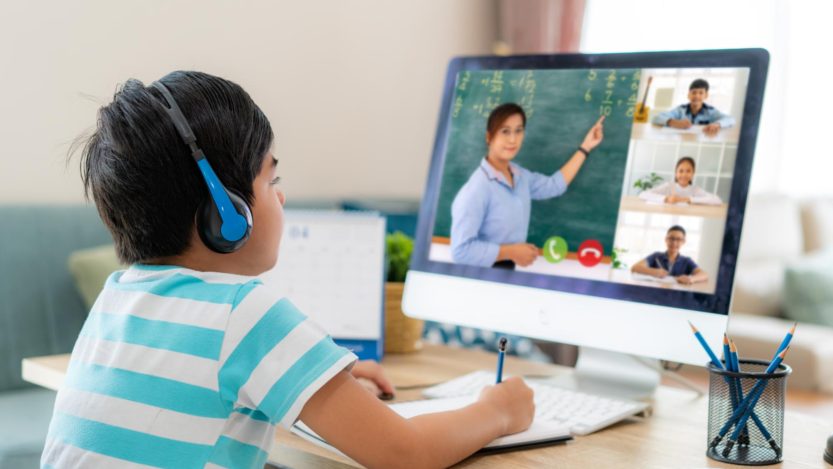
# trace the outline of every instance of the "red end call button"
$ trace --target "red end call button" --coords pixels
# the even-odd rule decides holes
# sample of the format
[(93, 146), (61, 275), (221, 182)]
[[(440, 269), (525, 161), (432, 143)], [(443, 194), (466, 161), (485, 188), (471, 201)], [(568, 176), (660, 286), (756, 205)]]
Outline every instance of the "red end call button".
[(586, 240), (580, 244), (578, 251), (578, 259), (581, 264), (586, 267), (592, 267), (600, 263), (602, 259), (603, 251), (602, 245), (599, 241), (590, 239), (591, 240)]

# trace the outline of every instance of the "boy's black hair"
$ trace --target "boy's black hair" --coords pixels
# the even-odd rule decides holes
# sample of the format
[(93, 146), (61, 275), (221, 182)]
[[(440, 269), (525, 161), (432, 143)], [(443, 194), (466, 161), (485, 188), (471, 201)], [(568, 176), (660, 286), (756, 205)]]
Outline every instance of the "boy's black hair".
[(681, 232), (684, 236), (686, 236), (686, 232), (684, 228), (682, 226), (678, 225), (674, 225), (668, 229), (667, 234), (671, 233), (673, 231), (677, 231)]
[(697, 78), (690, 84), (689, 91), (690, 91), (694, 89), (704, 89), (707, 93), (709, 90), (709, 83), (704, 79)]
[[(131, 78), (117, 90), (111, 103), (99, 109), (96, 130), (84, 143), (81, 156), (81, 172), (87, 198), (92, 198), (103, 221), (113, 236), (118, 256), (123, 263), (134, 263), (181, 254), (190, 246), (198, 206), (210, 196), (196, 163), (163, 107), (161, 92)], [(268, 119), (243, 89), (233, 82), (201, 72), (175, 71), (159, 79), (171, 92), (193, 130), (199, 145), (221, 181), (227, 188), (238, 193), (251, 205), (253, 201), (253, 184), (273, 140), (273, 133)]]

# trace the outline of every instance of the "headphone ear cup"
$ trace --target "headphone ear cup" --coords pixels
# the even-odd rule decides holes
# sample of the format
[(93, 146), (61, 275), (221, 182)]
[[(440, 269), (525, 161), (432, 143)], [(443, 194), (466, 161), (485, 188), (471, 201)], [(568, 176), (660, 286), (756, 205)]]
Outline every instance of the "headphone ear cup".
[(226, 189), (229, 198), (237, 213), (245, 219), (247, 224), (245, 233), (239, 240), (233, 241), (227, 240), (221, 233), (222, 219), (213, 198), (209, 197), (199, 206), (197, 217), (197, 226), (199, 235), (204, 244), (210, 249), (215, 252), (223, 254), (231, 253), (240, 249), (246, 242), (250, 235), (253, 223), (251, 209), (243, 198), (233, 191)]

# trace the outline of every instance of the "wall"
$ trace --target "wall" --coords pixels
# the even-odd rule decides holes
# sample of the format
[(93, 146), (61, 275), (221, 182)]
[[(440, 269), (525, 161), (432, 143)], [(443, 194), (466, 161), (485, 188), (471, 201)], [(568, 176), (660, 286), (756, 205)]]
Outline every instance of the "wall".
[(118, 83), (132, 76), (148, 83), (174, 69), (196, 69), (223, 76), (241, 84), (265, 111), (277, 135), (276, 148), (283, 188), (290, 198), (381, 197), (419, 197), (422, 193), (431, 153), (446, 64), (453, 55), (488, 54), (497, 36), (497, 2), (476, 0), (338, 1), (309, 0), (301, 2), (146, 1), (133, 3), (102, 1), (51, 1), (5, 2), (0, 22), (0, 88), (3, 96), (0, 117), (0, 202), (77, 202), (84, 199), (76, 159), (67, 165), (66, 156), (73, 139), (94, 125), (96, 108), (110, 101)]
[[(670, 2), (662, 0), (642, 0), (638, 2), (624, 2), (616, 0), (590, 0), (586, 7), (581, 52), (613, 52), (665, 50), (718, 49), (755, 47), (766, 48), (770, 54), (770, 63), (760, 122), (754, 163), (750, 185), (750, 192), (767, 192), (779, 189), (782, 172), (781, 167), (785, 148), (783, 144), (784, 111), (787, 104), (784, 99), (785, 78), (789, 63), (786, 39), (789, 34), (787, 18), (791, 10), (803, 8), (806, 2), (782, 2), (778, 0), (737, 0), (730, 2), (719, 0), (700, 0), (694, 8), (690, 2)], [(708, 34), (690, 34), (691, 25), (704, 25)], [(753, 11), (755, 20), (747, 21)], [(829, 18), (821, 13), (817, 18)], [(827, 190), (821, 185), (815, 189)]]

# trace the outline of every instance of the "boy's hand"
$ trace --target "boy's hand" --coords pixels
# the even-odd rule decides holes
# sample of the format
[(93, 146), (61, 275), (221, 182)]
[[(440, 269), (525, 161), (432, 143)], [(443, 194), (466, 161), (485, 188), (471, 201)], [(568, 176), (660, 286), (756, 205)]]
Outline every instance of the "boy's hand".
[(711, 136), (715, 136), (719, 132), (721, 128), (720, 124), (716, 123), (712, 123), (705, 126), (704, 125), (703, 131), (706, 135)]
[(581, 145), (585, 150), (590, 151), (600, 144), (603, 139), (603, 123), (605, 119), (605, 116), (602, 116), (591, 128), (586, 135)]
[(685, 285), (691, 285), (694, 283), (692, 277), (689, 275), (681, 275), (676, 278), (678, 283)]
[(687, 119), (669, 119), (667, 125), (670, 127), (682, 129), (687, 129), (691, 127), (692, 123)]
[(350, 371), (353, 376), (370, 392), (377, 397), (387, 394), (392, 397), (395, 393), (395, 389), (392, 383), (386, 376), (382, 367), (378, 362), (371, 360), (363, 360), (357, 362)]
[(656, 268), (654, 269), (653, 270), (652, 275), (658, 278), (663, 278), (669, 275), (669, 273), (664, 269), (660, 268)]
[(498, 411), (504, 420), (504, 434), (513, 434), (527, 429), (532, 422), (535, 409), (533, 398), (534, 393), (524, 382), (520, 377), (511, 377), (498, 384), (484, 388), (479, 395), (479, 401), (488, 404)]

